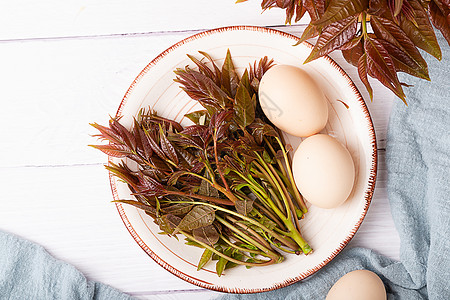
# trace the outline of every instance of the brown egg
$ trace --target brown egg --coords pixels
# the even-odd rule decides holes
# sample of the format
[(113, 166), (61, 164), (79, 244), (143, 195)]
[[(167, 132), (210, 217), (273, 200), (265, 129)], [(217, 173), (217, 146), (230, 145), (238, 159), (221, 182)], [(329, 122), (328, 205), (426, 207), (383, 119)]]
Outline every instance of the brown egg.
[(325, 127), (328, 119), (328, 109), (325, 97), (322, 91), (310, 75), (304, 70), (295, 66), (285, 65), (276, 65), (268, 70), (262, 77), (259, 87), (259, 100), (263, 111), (270, 121), (277, 127), (283, 131), (295, 136), (306, 137), (319, 132)]
[(366, 270), (357, 270), (348, 273), (342, 277), (332, 286), (327, 295), (326, 300), (386, 300), (387, 298), (384, 285), (381, 279), (373, 272)]
[(293, 157), (293, 164), (292, 168), (295, 182), (299, 190), (307, 201), (318, 207), (325, 208), (335, 208), (344, 202), (350, 194), (353, 188), (355, 176), (355, 167), (351, 156), (347, 149), (337, 140), (330, 136), (323, 134), (316, 134), (305, 139), (296, 150)]

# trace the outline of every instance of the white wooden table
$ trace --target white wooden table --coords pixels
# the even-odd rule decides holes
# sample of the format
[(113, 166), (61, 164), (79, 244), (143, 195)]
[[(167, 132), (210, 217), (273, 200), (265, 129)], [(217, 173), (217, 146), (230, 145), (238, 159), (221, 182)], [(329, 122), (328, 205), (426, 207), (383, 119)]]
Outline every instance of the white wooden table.
[[(306, 20), (292, 26), (284, 26), (284, 12), (276, 9), (261, 14), (259, 0), (253, 0), (238, 5), (232, 0), (213, 1), (207, 0), (174, 1), (114, 0), (40, 0), (16, 0), (2, 3), (0, 11), (0, 184), (1, 188), (0, 229), (13, 233), (43, 245), (52, 255), (74, 265), (90, 279), (102, 282), (142, 299), (210, 299), (220, 294), (199, 288), (183, 281), (163, 269), (142, 251), (126, 230), (113, 204), (107, 173), (103, 166), (107, 157), (85, 145), (96, 142), (90, 135), (96, 132), (87, 124), (94, 121), (105, 125), (109, 115), (114, 115), (123, 95), (137, 74), (158, 54), (177, 41), (202, 30), (229, 25), (253, 25), (268, 26), (297, 35), (301, 34)], [(386, 175), (384, 159), (386, 130), (393, 98), (392, 94), (376, 82), (372, 81), (376, 98), (368, 105), (376, 130), (379, 152), (379, 164), (378, 177), (373, 201), (365, 220), (349, 246), (362, 246), (372, 248), (392, 258), (398, 258), (399, 239), (391, 217), (386, 191)], [(355, 69), (344, 61), (340, 53), (331, 55), (355, 82), (365, 99), (369, 99)]]

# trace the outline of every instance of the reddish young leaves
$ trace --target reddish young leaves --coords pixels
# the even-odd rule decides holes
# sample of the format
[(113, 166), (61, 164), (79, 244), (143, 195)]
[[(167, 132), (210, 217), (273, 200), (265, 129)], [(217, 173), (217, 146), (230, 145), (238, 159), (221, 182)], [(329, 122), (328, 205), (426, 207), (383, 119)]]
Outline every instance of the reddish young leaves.
[(406, 101), (401, 85), (397, 77), (395, 68), (394, 63), (388, 52), (381, 42), (373, 37), (369, 36), (364, 42), (364, 49), (367, 56), (367, 71), (369, 75), (376, 78), (384, 85), (390, 89), (400, 98), (404, 101)]
[(348, 42), (352, 40), (356, 33), (357, 29), (357, 15), (341, 20), (324, 27), (310, 55), (305, 61), (306, 63), (315, 59), (322, 56), (326, 55), (331, 52), (341, 47)]
[[(312, 61), (337, 49), (341, 50), (344, 57), (348, 62), (358, 68), (359, 75), (372, 97), (372, 91), (367, 78), (367, 74), (377, 79), (405, 101), (402, 87), (397, 78), (397, 72), (404, 72), (422, 79), (430, 80), (427, 66), (418, 49), (422, 49), (440, 60), (442, 55), (432, 24), (440, 30), (450, 46), (450, 0), (299, 0), (296, 7), (300, 15), (307, 11), (311, 20), (296, 45), (311, 38), (318, 37), (313, 50), (304, 63)], [(263, 9), (277, 6), (286, 10), (287, 14), (292, 16), (292, 2), (288, 0), (263, 0), (262, 5)], [(370, 21), (371, 29), (366, 25)]]

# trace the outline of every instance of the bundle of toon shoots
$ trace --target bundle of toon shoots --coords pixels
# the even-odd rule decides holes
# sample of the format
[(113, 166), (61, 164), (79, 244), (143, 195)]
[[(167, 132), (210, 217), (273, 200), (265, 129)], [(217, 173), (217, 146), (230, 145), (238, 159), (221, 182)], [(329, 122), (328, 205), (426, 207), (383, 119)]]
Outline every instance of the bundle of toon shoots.
[(132, 168), (123, 161), (117, 164), (111, 162), (106, 168), (127, 184), (136, 200), (117, 200), (143, 210), (152, 217), (163, 233), (173, 236), (183, 233), (188, 244), (205, 249), (197, 264), (199, 270), (212, 260), (216, 260), (216, 272), (220, 276), (225, 269), (238, 265), (244, 265), (248, 267), (269, 265), (283, 261), (282, 253), (308, 254), (313, 250), (301, 236), (299, 223), (307, 209), (294, 183), (286, 147), (279, 132), (267, 122), (258, 103), (257, 92), (260, 79), (273, 63), (266, 57), (255, 63), (239, 77), (228, 52), (222, 68), (218, 67), (207, 53), (201, 52), (203, 60), (188, 56), (199, 68), (176, 69), (176, 80), (187, 94), (205, 108), (185, 115), (196, 124), (184, 128), (177, 122), (158, 116), (155, 112), (142, 110), (136, 118), (132, 129), (128, 130), (120, 124), (119, 118), (110, 119), (109, 127), (91, 124), (101, 132), (96, 136), (103, 140), (110, 141), (108, 145), (92, 146), (111, 156), (134, 161), (138, 166)]

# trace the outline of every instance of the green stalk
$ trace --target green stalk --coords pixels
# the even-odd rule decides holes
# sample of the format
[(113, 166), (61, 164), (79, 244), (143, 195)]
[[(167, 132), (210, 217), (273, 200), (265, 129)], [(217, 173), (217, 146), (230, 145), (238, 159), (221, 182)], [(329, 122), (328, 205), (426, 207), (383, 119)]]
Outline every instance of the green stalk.
[(307, 208), (298, 190), (293, 177), (292, 171), (288, 157), (284, 147), (281, 141), (277, 136), (276, 139), (281, 148), (285, 162), (286, 168), (288, 173), (288, 177), (291, 183), (294, 192), (295, 198), (299, 207), (303, 213), (304, 214), (308, 213), (307, 212)]
[(361, 14), (361, 19), (362, 31), (364, 38), (368, 38), (367, 24), (366, 21), (366, 14), (367, 13), (363, 12)]
[(279, 169), (286, 178), (288, 176), (284, 167), (281, 161), (277, 158), (277, 154), (273, 147), (266, 137), (264, 137), (264, 140), (268, 146), (273, 155), (274, 159), (275, 158), (278, 165)]
[(312, 253), (312, 249), (309, 245), (303, 238), (292, 222), (290, 222), (286, 224), (288, 228), (289, 232), (288, 236), (289, 236), (300, 246), (302, 250), (305, 255)]
[[(275, 186), (275, 182), (274, 182), (272, 177), (268, 174), (267, 170), (263, 167), (256, 161), (251, 162), (256, 166), (259, 171), (263, 174), (268, 182), (273, 186)], [(269, 191), (272, 195), (276, 205), (283, 213), (284, 216), (285, 212), (285, 208), (281, 203), (279, 200), (278, 196), (274, 195), (272, 191), (269, 189), (268, 188)]]
[(285, 206), (286, 214), (286, 219), (290, 219), (291, 217), (291, 211), (290, 211), (288, 199), (289, 195), (285, 195), (282, 188), (279, 183), (274, 176), (267, 164), (259, 154), (255, 151), (255, 153), (257, 156), (259, 160), (266, 170), (270, 177), (272, 182), (273, 182), (281, 195)]
[(265, 252), (267, 256), (271, 258), (271, 260), (276, 259), (277, 261), (281, 258), (280, 255), (270, 249), (270, 245), (269, 248), (262, 244), (251, 237), (245, 234), (234, 226), (222, 218), (216, 215), (216, 218), (219, 222), (227, 227), (237, 234), (244, 238), (246, 240), (247, 240), (252, 244), (260, 249), (264, 252)]
[(234, 248), (240, 251), (245, 252), (251, 253), (264, 256), (267, 255), (262, 251), (245, 248), (238, 246), (233, 243), (228, 239), (225, 236), (221, 235), (220, 236), (220, 237), (225, 243)]
[(278, 262), (275, 258), (271, 258), (271, 259), (263, 263), (252, 263), (238, 260), (226, 255), (207, 244), (197, 240), (191, 235), (188, 233), (184, 231), (180, 231), (183, 235), (199, 244), (205, 248), (222, 257), (231, 262), (242, 265), (251, 266), (264, 266), (272, 264)]

